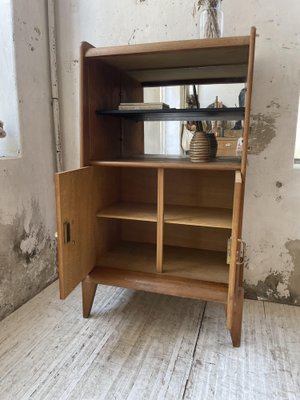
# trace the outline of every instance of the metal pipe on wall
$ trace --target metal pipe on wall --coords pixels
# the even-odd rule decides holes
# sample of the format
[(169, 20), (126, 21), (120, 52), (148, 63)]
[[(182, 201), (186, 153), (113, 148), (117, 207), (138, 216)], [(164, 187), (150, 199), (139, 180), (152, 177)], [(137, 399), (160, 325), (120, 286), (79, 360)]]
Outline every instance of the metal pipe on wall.
[(56, 40), (55, 17), (55, 11), (54, 0), (48, 0), (47, 4), (48, 20), (48, 30), (49, 46), (50, 68), (51, 90), (52, 107), (53, 115), (54, 137), (55, 142), (56, 160), (56, 171), (58, 172), (62, 171), (63, 167), (62, 158), (62, 143), (61, 138), (60, 115), (59, 97), (58, 80), (57, 68), (56, 47)]

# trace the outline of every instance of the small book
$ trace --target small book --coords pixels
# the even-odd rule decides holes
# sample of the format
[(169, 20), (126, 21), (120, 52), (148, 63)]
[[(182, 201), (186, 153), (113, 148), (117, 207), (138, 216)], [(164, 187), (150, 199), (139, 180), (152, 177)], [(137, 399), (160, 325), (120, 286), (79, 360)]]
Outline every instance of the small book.
[(120, 103), (119, 107), (119, 110), (152, 110), (163, 109), (167, 109), (170, 107), (166, 103), (160, 102), (145, 103), (141, 102), (142, 103)]

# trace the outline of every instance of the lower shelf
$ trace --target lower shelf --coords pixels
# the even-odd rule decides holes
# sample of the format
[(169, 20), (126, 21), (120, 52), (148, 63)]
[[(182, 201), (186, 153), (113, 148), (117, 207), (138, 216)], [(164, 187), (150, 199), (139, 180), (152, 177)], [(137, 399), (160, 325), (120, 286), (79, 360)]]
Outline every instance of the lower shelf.
[(121, 287), (138, 290), (142, 290), (148, 292), (164, 294), (187, 298), (217, 302), (226, 304), (227, 300), (228, 287), (226, 284), (209, 282), (177, 277), (169, 276), (162, 274), (149, 273), (113, 268), (95, 267), (89, 275), (89, 278), (93, 281), (99, 284)]
[(226, 263), (226, 253), (220, 252), (177, 247), (171, 246), (165, 246), (164, 253), (163, 273), (156, 273), (156, 246), (151, 244), (125, 242), (121, 242), (117, 247), (103, 255), (98, 261), (98, 266), (90, 273), (90, 278), (98, 283), (129, 288), (190, 298), (221, 302), (226, 304), (227, 298), (228, 266)]

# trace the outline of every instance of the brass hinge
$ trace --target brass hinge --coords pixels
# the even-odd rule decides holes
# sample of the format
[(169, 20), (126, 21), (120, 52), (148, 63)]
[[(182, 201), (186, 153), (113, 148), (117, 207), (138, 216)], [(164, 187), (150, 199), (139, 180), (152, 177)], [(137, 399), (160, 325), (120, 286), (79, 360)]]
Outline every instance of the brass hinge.
[(240, 243), (239, 260), (237, 260), (236, 264), (239, 265), (240, 265), (244, 264), (246, 248), (246, 242), (244, 240), (240, 239), (238, 239), (239, 244)]
[[(245, 241), (244, 241), (241, 239), (237, 239), (237, 240), (240, 244), (240, 249), (239, 254), (237, 251), (236, 259), (236, 263), (237, 265), (241, 265), (243, 264), (245, 259), (246, 245)], [(231, 250), (232, 242), (232, 238), (230, 237), (227, 242), (227, 252), (226, 263), (229, 264), (230, 264), (231, 256)]]
[(231, 257), (231, 248), (232, 238), (230, 237), (227, 242), (227, 255), (226, 262), (229, 266), (230, 263)]

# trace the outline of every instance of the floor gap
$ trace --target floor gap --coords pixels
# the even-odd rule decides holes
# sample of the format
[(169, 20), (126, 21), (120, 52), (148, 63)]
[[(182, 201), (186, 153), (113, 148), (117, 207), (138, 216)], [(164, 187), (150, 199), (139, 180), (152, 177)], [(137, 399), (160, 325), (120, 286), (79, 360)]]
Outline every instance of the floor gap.
[(190, 378), (194, 362), (194, 359), (198, 342), (199, 337), (200, 335), (201, 329), (206, 311), (207, 303), (206, 301), (205, 303), (202, 315), (200, 321), (197, 336), (195, 342), (193, 351), (192, 356), (192, 358), (185, 385), (184, 390), (182, 396), (182, 400), (184, 400), (187, 388)]

